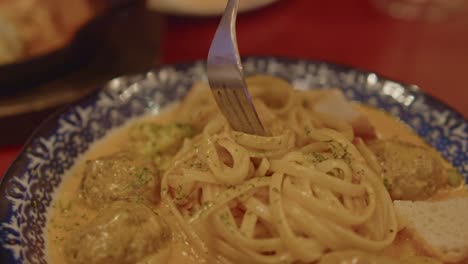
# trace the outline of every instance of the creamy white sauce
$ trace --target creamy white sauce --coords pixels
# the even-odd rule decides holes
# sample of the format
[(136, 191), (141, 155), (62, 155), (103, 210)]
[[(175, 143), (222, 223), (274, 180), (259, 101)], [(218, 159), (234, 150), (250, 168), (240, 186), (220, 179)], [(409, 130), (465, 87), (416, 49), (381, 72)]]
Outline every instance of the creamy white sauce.
[[(47, 227), (46, 246), (48, 261), (50, 264), (66, 263), (64, 254), (63, 243), (72, 232), (76, 230), (82, 225), (88, 222), (95, 216), (97, 212), (86, 207), (77, 197), (81, 181), (83, 177), (84, 163), (87, 160), (110, 154), (119, 150), (122, 146), (122, 142), (128, 141), (127, 129), (129, 125), (123, 127), (112, 131), (102, 139), (91, 146), (90, 150), (80, 157), (75, 165), (65, 176), (61, 185), (57, 191), (54, 199), (53, 206), (49, 213), (49, 219)], [(360, 105), (356, 107), (368, 117), (377, 130), (382, 139), (397, 137), (402, 140), (413, 143), (417, 145), (427, 145), (424, 141), (413, 132), (412, 132), (408, 126), (389, 115), (381, 111)], [(185, 239), (183, 234), (173, 219), (173, 217), (162, 204), (159, 208), (162, 215), (171, 226), (173, 233), (173, 239), (171, 243), (171, 249), (168, 263), (205, 263), (199, 258), (198, 258), (189, 244)], [(400, 233), (393, 245), (383, 252), (392, 256), (422, 254), (422, 251), (417, 248), (409, 235), (405, 233)], [(174, 112), (166, 112), (156, 118), (150, 117), (154, 122), (163, 123), (171, 122)], [(465, 191), (462, 195), (466, 195)]]

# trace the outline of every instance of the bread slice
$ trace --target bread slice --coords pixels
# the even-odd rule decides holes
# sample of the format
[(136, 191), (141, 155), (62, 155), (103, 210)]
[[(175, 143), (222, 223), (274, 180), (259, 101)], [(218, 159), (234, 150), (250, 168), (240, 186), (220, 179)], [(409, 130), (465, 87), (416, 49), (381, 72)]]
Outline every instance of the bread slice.
[(445, 262), (460, 262), (468, 258), (468, 197), (431, 202), (425, 201), (395, 201), (394, 204), (399, 219), (405, 223), (407, 229), (414, 234), (416, 239), (434, 256)]

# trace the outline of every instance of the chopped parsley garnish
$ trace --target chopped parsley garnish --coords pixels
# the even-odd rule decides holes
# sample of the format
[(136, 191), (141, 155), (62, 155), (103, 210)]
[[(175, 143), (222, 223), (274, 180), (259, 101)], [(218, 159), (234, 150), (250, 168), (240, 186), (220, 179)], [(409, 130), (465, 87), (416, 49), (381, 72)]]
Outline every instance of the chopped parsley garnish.
[(385, 187), (387, 190), (387, 191), (391, 191), (392, 189), (392, 185), (389, 180), (388, 178), (384, 178), (383, 181), (383, 183)]

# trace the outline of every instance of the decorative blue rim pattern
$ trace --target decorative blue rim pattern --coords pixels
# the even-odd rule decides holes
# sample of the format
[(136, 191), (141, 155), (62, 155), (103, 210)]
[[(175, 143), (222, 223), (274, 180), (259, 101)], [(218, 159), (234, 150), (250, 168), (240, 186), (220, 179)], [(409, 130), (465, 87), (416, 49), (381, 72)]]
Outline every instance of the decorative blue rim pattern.
[[(194, 81), (205, 80), (205, 67), (202, 61), (187, 64), (163, 66), (157, 69), (138, 75), (115, 78), (99, 91), (51, 118), (38, 128), (3, 178), (0, 190), (0, 263), (47, 263), (44, 234), (47, 210), (52, 200), (54, 191), (59, 185), (64, 174), (74, 163), (78, 156), (89, 148), (90, 144), (101, 138), (108, 130), (120, 126), (130, 119), (150, 112), (155, 113), (168, 104), (183, 97)], [(257, 73), (271, 74), (289, 80), (299, 89), (307, 89), (337, 87), (342, 89), (347, 97), (385, 110), (396, 116), (409, 125), (430, 144), (439, 150), (462, 174), (467, 180), (468, 176), (468, 159), (467, 155), (468, 135), (468, 123), (464, 117), (437, 100), (421, 92), (417, 87), (403, 84), (386, 79), (373, 73), (325, 62), (269, 57), (252, 57), (244, 60), (244, 70), (247, 75)]]

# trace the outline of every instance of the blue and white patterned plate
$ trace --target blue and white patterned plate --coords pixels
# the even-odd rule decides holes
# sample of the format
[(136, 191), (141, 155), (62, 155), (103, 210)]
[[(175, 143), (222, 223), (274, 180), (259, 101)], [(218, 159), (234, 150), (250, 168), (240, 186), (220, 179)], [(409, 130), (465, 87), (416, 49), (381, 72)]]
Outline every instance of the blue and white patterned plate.
[[(39, 127), (4, 177), (0, 189), (0, 263), (47, 263), (44, 236), (47, 210), (51, 203), (54, 192), (60, 183), (64, 174), (74, 163), (79, 155), (86, 151), (91, 144), (105, 135), (108, 130), (122, 125), (131, 118), (151, 112), (157, 114), (160, 109), (183, 96), (194, 81), (206, 79), (204, 62), (196, 62), (191, 64), (163, 66), (155, 70), (138, 75), (118, 78), (111, 81), (98, 92), (52, 117)], [(323, 62), (267, 57), (251, 57), (244, 61), (245, 74), (264, 73), (279, 76), (290, 81), (299, 89), (310, 89), (326, 87), (340, 87), (349, 98), (386, 110), (410, 125), (422, 137), (441, 152), (468, 179), (467, 137), (468, 123), (464, 117), (447, 106), (423, 93), (417, 87), (406, 85), (380, 77), (376, 74), (338, 65)]]

